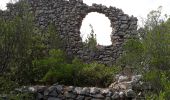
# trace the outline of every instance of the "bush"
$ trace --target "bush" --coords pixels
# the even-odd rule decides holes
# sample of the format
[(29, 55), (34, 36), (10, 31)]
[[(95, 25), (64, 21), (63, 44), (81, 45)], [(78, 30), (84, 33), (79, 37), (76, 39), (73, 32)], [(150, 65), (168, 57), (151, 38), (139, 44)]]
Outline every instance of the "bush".
[(111, 84), (111, 83), (113, 80), (114, 75), (120, 71), (120, 68), (114, 66), (112, 67), (108, 67), (102, 64), (94, 63), (90, 63), (92, 64), (87, 64), (82, 70), (80, 74), (80, 75), (83, 80), (82, 84), (85, 86), (95, 86), (102, 87), (106, 87)]
[(0, 79), (0, 94), (2, 94), (6, 93), (5, 94), (10, 92), (8, 91), (11, 91), (15, 89), (18, 85), (18, 84), (13, 81), (9, 78), (6, 77), (8, 76), (1, 76)]
[(21, 93), (17, 94), (12, 94), (8, 95), (9, 100), (36, 100), (36, 98), (35, 94), (29, 93)]
[(129, 39), (124, 45), (123, 47), (124, 51), (122, 56), (117, 60), (117, 62), (119, 65), (123, 65), (121, 64), (126, 65), (132, 67), (136, 69), (141, 69), (142, 65), (141, 61), (142, 62), (143, 61), (144, 51), (144, 47), (141, 41), (137, 39), (136, 40), (134, 39)]
[[(51, 50), (49, 54), (50, 54), (49, 57), (39, 60), (34, 61), (34, 70), (35, 74), (33, 75), (37, 81), (39, 81), (43, 82), (47, 84), (52, 84), (56, 83), (68, 85), (85, 86), (96, 86), (105, 87), (109, 85), (112, 81), (113, 77), (113, 75), (119, 71), (119, 68), (115, 67), (108, 67), (104, 65), (95, 63), (87, 64), (83, 63), (83, 62), (76, 58), (70, 63), (68, 63), (65, 57), (63, 52), (60, 50)], [(40, 74), (37, 74), (38, 73)]]
[[(50, 50), (49, 52), (49, 56), (44, 58), (45, 59), (34, 60), (33, 63), (33, 74), (34, 78), (33, 78), (36, 82), (41, 80), (42, 81), (46, 81), (50, 79), (52, 73), (53, 75), (55, 71), (57, 68), (57, 72), (58, 71), (62, 70), (62, 66), (66, 65), (66, 62), (64, 52), (58, 49), (59, 50), (52, 49), (54, 50)], [(52, 79), (51, 82), (53, 83)], [(43, 80), (40, 79), (44, 78), (43, 79)], [(56, 72), (55, 74), (57, 74)]]
[(151, 98), (155, 100), (169, 100), (170, 98), (169, 94), (170, 92), (170, 80), (167, 78), (169, 78), (166, 72), (162, 71), (155, 70), (151, 71), (145, 74), (144, 78), (145, 80), (146, 81), (150, 83), (152, 88), (152, 91), (147, 93), (148, 100), (150, 99), (148, 98)]

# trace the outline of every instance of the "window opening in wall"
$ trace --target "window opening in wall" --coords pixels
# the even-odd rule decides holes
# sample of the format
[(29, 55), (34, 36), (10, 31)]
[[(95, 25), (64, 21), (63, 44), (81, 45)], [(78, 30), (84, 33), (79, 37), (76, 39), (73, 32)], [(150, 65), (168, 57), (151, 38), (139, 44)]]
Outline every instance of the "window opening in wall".
[(108, 46), (112, 44), (111, 39), (111, 31), (112, 33), (111, 23), (109, 19), (103, 14), (101, 14), (96, 12), (92, 12), (87, 15), (86, 16), (83, 20), (82, 25), (80, 29), (82, 40), (84, 43), (90, 35), (91, 33), (95, 34), (93, 35), (96, 36), (97, 44), (99, 45)]

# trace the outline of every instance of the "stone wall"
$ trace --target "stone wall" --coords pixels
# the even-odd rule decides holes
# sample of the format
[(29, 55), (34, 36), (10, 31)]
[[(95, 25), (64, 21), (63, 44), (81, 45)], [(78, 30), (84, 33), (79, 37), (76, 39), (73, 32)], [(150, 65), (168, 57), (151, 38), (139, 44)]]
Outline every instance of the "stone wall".
[(27, 93), (31, 94), (30, 93), (35, 95), (36, 100), (145, 100), (145, 98), (144, 91), (149, 89), (148, 85), (145, 84), (142, 80), (142, 75), (126, 75), (127, 73), (125, 74), (117, 74), (114, 80), (116, 80), (107, 88), (89, 87), (85, 87), (67, 86), (63, 85), (55, 84), (51, 86), (38, 86), (40, 85), (34, 86), (27, 86), (29, 87), (23, 86), (25, 87), (14, 89), (16, 90), (12, 93), (22, 93), (20, 94)]
[(86, 87), (68, 86), (64, 85), (54, 84), (50, 86), (39, 85), (33, 86), (24, 86), (20, 88), (16, 88), (15, 90), (10, 92), (12, 94), (8, 95), (0, 95), (0, 99), (5, 100), (11, 100), (9, 99), (8, 99), (10, 95), (14, 95), (15, 96), (20, 94), (24, 95), (25, 94), (30, 95), (28, 96), (35, 99), (26, 99), (26, 97), (21, 98), (21, 100), (146, 100), (144, 92), (151, 89), (151, 87), (146, 83), (142, 81), (142, 75), (137, 75), (133, 74), (129, 75), (127, 72), (121, 74), (117, 74), (113, 80), (115, 81), (107, 88), (90, 87)]
[[(40, 28), (44, 29), (51, 23), (55, 24), (57, 31), (60, 35), (61, 39), (64, 41), (65, 45), (65, 49), (68, 55), (73, 55), (85, 61), (86, 62), (94, 61), (94, 60), (100, 63), (110, 65), (114, 64), (116, 60), (122, 53), (122, 45), (126, 39), (127, 39), (132, 36), (136, 35), (137, 25), (137, 18), (132, 16), (130, 17), (126, 14), (120, 9), (113, 7), (107, 7), (103, 5), (94, 4), (91, 6), (89, 6), (83, 3), (83, 1), (79, 0), (68, 0), (70, 1), (62, 0), (27, 0), (28, 2), (31, 6), (31, 11), (33, 11), (36, 19), (36, 23)], [(80, 36), (80, 29), (82, 22), (86, 15), (91, 12), (96, 12), (104, 14), (105, 16), (109, 18), (111, 23), (112, 31), (111, 35), (112, 45), (108, 46), (99, 46), (97, 47), (97, 51), (93, 52), (83, 45), (82, 40)], [(8, 16), (12, 14), (6, 12), (10, 12), (14, 13), (18, 11), (16, 5), (15, 7), (16, 3), (15, 5), (9, 5), (8, 10), (3, 13), (3, 16)]]
[(68, 86), (60, 85), (56, 84), (49, 87), (43, 86), (26, 87), (21, 89), (16, 89), (17, 92), (21, 91), (21, 93), (29, 93), (35, 94), (35, 96), (36, 100), (131, 100), (135, 98), (136, 98), (137, 94), (132, 90), (131, 89), (122, 91), (115, 90), (107, 88), (88, 87), (80, 87)]

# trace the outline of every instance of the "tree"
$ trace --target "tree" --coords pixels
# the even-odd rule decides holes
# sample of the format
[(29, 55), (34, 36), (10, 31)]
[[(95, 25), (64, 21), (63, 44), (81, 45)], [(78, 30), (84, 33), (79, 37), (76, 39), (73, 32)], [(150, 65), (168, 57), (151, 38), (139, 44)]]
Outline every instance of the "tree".
[(154, 69), (156, 68), (160, 70), (167, 70), (167, 67), (169, 70), (170, 63), (169, 65), (170, 57), (170, 45), (169, 47), (170, 41), (170, 31), (169, 27), (170, 27), (169, 21), (168, 19), (165, 23), (160, 17), (161, 17), (161, 7), (159, 7), (158, 10), (151, 11), (148, 15), (148, 18), (144, 27), (139, 30), (143, 29), (143, 34), (139, 33), (140, 38), (133, 40), (135, 39), (132, 39), (127, 42), (126, 43), (124, 47), (124, 53), (122, 57), (120, 58), (122, 59), (121, 61), (127, 64), (131, 64), (129, 65), (135, 67), (143, 66), (147, 69)]
[(97, 42), (96, 38), (96, 34), (94, 34), (93, 26), (91, 24), (89, 25), (91, 29), (91, 33), (90, 34), (85, 41), (85, 43), (90, 50), (95, 51), (96, 49)]

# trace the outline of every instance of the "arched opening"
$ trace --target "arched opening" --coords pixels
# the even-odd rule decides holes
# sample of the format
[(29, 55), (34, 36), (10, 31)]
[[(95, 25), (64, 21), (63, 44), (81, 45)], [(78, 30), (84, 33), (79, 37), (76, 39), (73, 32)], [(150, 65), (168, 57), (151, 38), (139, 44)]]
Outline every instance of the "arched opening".
[(94, 31), (94, 35), (95, 33), (96, 35), (97, 44), (105, 46), (108, 46), (112, 44), (111, 39), (111, 31), (112, 33), (111, 23), (109, 19), (103, 14), (101, 14), (96, 12), (92, 12), (90, 13), (83, 19), (81, 28), (80, 29), (81, 34), (80, 36), (82, 37), (82, 41), (85, 42), (85, 41), (90, 34), (93, 28)]

